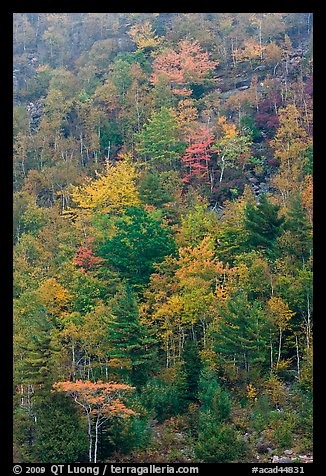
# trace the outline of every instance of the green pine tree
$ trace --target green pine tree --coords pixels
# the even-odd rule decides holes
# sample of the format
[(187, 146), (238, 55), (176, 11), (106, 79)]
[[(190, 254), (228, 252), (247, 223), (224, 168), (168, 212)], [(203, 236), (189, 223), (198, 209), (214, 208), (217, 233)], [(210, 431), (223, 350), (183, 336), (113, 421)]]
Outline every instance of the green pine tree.
[(269, 202), (265, 194), (260, 197), (260, 203), (256, 205), (248, 203), (245, 210), (245, 228), (249, 231), (248, 243), (249, 247), (262, 249), (269, 253), (273, 252), (275, 246), (275, 242), (281, 231), (281, 227), (284, 222), (284, 216), (279, 217), (279, 211), (280, 207)]
[(183, 146), (180, 137), (180, 133), (176, 118), (171, 110), (163, 106), (159, 112), (154, 112), (148, 122), (144, 127), (141, 133), (136, 135), (139, 141), (137, 149), (140, 154), (154, 169), (159, 171), (174, 170), (177, 168), (177, 159), (181, 157)]
[(125, 362), (125, 368), (121, 365), (123, 372), (128, 374), (132, 384), (137, 386), (145, 383), (148, 377), (149, 372), (153, 367), (155, 356), (155, 350), (153, 347), (154, 342), (146, 326), (140, 322), (139, 315), (138, 306), (132, 290), (127, 283), (125, 286), (120, 289), (111, 301), (111, 308), (114, 319), (110, 324), (110, 343), (114, 349), (111, 354), (111, 358), (118, 359), (121, 363)]
[(36, 409), (37, 413), (37, 422), (32, 451), (32, 461), (44, 463), (74, 463), (87, 454), (88, 443), (78, 410), (72, 401), (65, 396), (55, 393), (48, 393), (38, 404)]
[(225, 362), (237, 366), (240, 370), (245, 371), (246, 380), (254, 368), (257, 373), (263, 371), (268, 365), (269, 361), (268, 357), (269, 333), (268, 323), (264, 309), (259, 301), (250, 302), (245, 293), (240, 291), (228, 299), (226, 306), (220, 309), (221, 318), (218, 327), (218, 332), (214, 334), (216, 339), (216, 350)]
[(188, 339), (185, 343), (183, 351), (183, 364), (181, 370), (184, 375), (184, 392), (186, 400), (189, 402), (198, 401), (198, 390), (200, 373), (202, 366), (198, 350), (198, 347), (194, 341)]
[(163, 261), (164, 257), (175, 252), (175, 244), (168, 228), (164, 226), (161, 220), (157, 219), (148, 213), (144, 208), (130, 207), (121, 218), (116, 221), (117, 234), (107, 241), (99, 250), (100, 255), (124, 278), (136, 289), (141, 290), (148, 282), (150, 275), (154, 270), (153, 264)]
[(312, 228), (307, 217), (307, 215), (302, 205), (300, 194), (294, 194), (290, 203), (290, 208), (288, 213), (288, 217), (284, 225), (284, 234), (285, 242), (284, 249), (290, 254), (295, 256), (299, 259), (305, 261), (312, 255)]

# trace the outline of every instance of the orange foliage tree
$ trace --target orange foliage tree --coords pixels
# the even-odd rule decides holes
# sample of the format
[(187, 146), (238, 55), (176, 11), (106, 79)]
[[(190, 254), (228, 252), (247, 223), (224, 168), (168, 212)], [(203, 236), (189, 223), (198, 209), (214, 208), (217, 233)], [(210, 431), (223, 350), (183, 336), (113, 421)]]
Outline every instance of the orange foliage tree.
[[(133, 391), (135, 388), (125, 384), (119, 384), (111, 382), (104, 383), (101, 381), (94, 383), (90, 381), (84, 381), (78, 380), (74, 382), (65, 381), (53, 383), (53, 387), (56, 391), (65, 393), (69, 396), (73, 398), (76, 403), (82, 407), (87, 416), (88, 425), (89, 447), (89, 461), (97, 463), (98, 436), (99, 428), (111, 417), (120, 417), (125, 418), (136, 413), (124, 404), (121, 399), (121, 393)], [(95, 429), (95, 433), (94, 450), (93, 447), (93, 435)]]
[(217, 62), (211, 60), (208, 53), (203, 51), (198, 41), (191, 42), (187, 40), (180, 41), (179, 51), (178, 52), (171, 49), (167, 49), (154, 60), (153, 65), (154, 71), (151, 78), (151, 82), (155, 84), (159, 82), (161, 76), (165, 76), (169, 79), (172, 92), (179, 95), (186, 96), (191, 95), (191, 89), (184, 87), (192, 83), (201, 83), (208, 73), (215, 68)]

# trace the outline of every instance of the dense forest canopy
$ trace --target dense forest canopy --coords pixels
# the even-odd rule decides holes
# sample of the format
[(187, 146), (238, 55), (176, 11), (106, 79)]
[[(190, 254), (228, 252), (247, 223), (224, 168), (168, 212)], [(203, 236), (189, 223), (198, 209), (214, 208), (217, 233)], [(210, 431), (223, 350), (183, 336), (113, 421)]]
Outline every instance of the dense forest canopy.
[(14, 457), (17, 462), (61, 463), (90, 461), (155, 462), (263, 462), (310, 461), (312, 453), (312, 288), (313, 60), (312, 51), (313, 19), (311, 13), (15, 13), (13, 17), (14, 263)]

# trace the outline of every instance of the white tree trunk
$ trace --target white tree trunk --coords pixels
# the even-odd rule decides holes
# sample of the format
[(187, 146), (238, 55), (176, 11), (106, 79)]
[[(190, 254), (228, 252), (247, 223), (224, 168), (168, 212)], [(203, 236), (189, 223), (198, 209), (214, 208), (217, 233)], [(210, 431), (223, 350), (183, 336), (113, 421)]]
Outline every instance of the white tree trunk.
[(222, 164), (220, 178), (219, 177), (219, 182), (221, 182), (223, 178), (225, 166), (225, 159), (223, 155), (221, 158), (221, 160)]
[(282, 336), (282, 330), (280, 327), (279, 332), (279, 340), (278, 355), (276, 367), (278, 368), (280, 360), (281, 352)]
[(99, 420), (99, 416), (98, 414), (95, 426), (95, 436), (94, 453), (94, 461), (92, 462), (96, 463), (97, 461), (97, 456), (98, 440), (98, 436)]
[(296, 346), (297, 363), (297, 368), (298, 378), (300, 381), (300, 359), (299, 352), (298, 339), (297, 335), (295, 336)]

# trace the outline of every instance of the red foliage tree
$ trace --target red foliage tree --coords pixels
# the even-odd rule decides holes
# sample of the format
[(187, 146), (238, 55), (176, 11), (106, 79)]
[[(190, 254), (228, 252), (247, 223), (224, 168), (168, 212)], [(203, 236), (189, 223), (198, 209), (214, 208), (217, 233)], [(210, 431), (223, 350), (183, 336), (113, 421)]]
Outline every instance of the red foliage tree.
[(102, 258), (96, 257), (92, 248), (92, 243), (94, 240), (94, 238), (90, 237), (87, 240), (87, 245), (81, 245), (77, 251), (73, 259), (74, 264), (80, 268), (82, 272), (87, 273), (88, 271), (96, 269), (102, 262)]
[(184, 176), (183, 181), (189, 184), (191, 177), (203, 178), (206, 174), (209, 179), (209, 164), (212, 152), (211, 150), (211, 146), (214, 141), (212, 133), (204, 126), (202, 126), (195, 130), (191, 131), (188, 137), (189, 146), (186, 148), (186, 152), (181, 160), (186, 165), (188, 172)]

